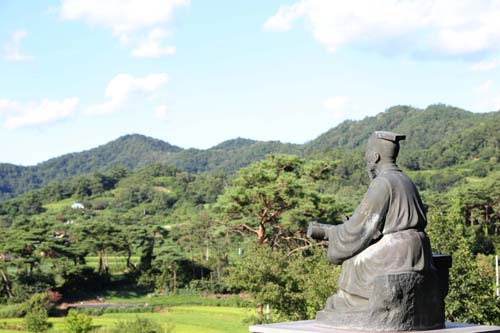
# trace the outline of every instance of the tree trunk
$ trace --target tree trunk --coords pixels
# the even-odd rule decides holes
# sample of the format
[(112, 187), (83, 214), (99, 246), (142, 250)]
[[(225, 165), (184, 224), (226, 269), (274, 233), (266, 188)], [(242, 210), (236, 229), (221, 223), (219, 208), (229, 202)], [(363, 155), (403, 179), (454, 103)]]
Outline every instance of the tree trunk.
[(261, 222), (259, 225), (257, 232), (258, 242), (260, 245), (264, 243), (265, 239), (265, 228), (264, 223)]
[(9, 280), (7, 275), (5, 271), (4, 273), (4, 270), (0, 269), (0, 273), (4, 282), (5, 288), (9, 298), (13, 298), (13, 294), (10, 285), (10, 280)]
[(261, 320), (262, 322), (263, 314), (263, 306), (260, 302), (258, 305), (257, 303), (257, 316), (260, 322)]
[(127, 252), (126, 265), (127, 269), (131, 269), (132, 268), (131, 259), (132, 253), (130, 249), (131, 248), (127, 248)]
[(194, 254), (193, 243), (192, 245), (191, 239), (189, 243), (191, 257), (192, 271), (192, 279), (195, 279), (195, 261)]
[(108, 252), (106, 248), (104, 251), (104, 269), (107, 274), (109, 271), (109, 267)]
[(176, 277), (177, 279), (176, 268), (175, 263), (172, 267), (173, 275), (173, 288), (172, 288), (174, 293), (176, 292), (177, 282)]
[(103, 254), (102, 249), (99, 249), (98, 252), (98, 273), (101, 274), (103, 267)]

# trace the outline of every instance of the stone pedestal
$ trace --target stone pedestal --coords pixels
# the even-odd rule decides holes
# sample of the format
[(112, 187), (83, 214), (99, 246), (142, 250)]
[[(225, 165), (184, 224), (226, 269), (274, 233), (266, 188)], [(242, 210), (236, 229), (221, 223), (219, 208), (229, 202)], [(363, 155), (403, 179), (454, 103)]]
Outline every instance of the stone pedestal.
[(317, 312), (316, 322), (327, 327), (346, 329), (353, 329), (369, 331), (397, 331), (441, 329), (445, 324), (445, 310), (444, 299), (448, 291), (448, 270), (451, 265), (451, 257), (444, 255), (434, 255), (432, 269), (424, 273), (412, 272), (405, 272), (378, 276), (374, 279), (370, 296), (366, 307), (350, 308), (331, 308), (327, 306), (324, 310)]
[[(312, 319), (308, 321), (301, 321), (281, 323), (262, 325), (254, 325), (249, 327), (250, 332), (257, 333), (362, 333), (371, 332), (368, 330), (363, 330), (343, 329), (327, 327), (322, 326)], [(477, 325), (458, 323), (446, 323), (444, 327), (440, 329), (420, 331), (399, 331), (403, 332), (446, 333), (458, 333), (493, 332), (500, 332), (500, 326)]]
[(406, 273), (384, 275), (376, 278), (373, 285), (373, 289), (367, 309), (321, 311), (317, 312), (316, 321), (322, 325), (338, 328), (374, 331), (423, 330), (436, 329), (444, 327), (444, 298), (435, 274), (424, 275), (418, 273), (410, 272)]

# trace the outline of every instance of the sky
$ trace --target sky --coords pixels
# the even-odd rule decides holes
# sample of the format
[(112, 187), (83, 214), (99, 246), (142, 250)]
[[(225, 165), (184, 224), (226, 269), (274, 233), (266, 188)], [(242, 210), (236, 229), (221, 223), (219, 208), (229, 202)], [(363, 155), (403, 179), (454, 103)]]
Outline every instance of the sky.
[(126, 134), (138, 133), (160, 139), (181, 147), (206, 149), (228, 139), (239, 137), (297, 143), (307, 142), (347, 119), (357, 120), (380, 113), (395, 105), (409, 105), (421, 108), (440, 102), (475, 112), (492, 112), (500, 109), (500, 0), (259, 0), (245, 1), (223, 0), (62, 0), (30, 1), (0, 0), (0, 162), (24, 165), (33, 165), (54, 157), (99, 146)]

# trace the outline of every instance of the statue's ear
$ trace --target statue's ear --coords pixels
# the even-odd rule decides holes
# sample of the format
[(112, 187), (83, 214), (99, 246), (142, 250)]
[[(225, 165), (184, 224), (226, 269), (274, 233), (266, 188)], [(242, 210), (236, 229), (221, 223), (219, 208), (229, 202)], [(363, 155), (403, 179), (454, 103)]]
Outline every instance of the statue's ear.
[(380, 159), (380, 154), (376, 152), (372, 151), (368, 154), (367, 158), (368, 162), (373, 163), (377, 163)]

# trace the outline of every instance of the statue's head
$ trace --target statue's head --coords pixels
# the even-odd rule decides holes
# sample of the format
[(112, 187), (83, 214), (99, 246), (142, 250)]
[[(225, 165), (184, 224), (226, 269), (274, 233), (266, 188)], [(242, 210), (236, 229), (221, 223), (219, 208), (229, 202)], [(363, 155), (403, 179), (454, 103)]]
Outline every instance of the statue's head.
[(376, 177), (381, 165), (386, 164), (395, 164), (397, 156), (399, 152), (399, 141), (406, 139), (404, 135), (383, 131), (375, 131), (370, 137), (368, 142), (365, 156), (368, 172), (371, 179)]

